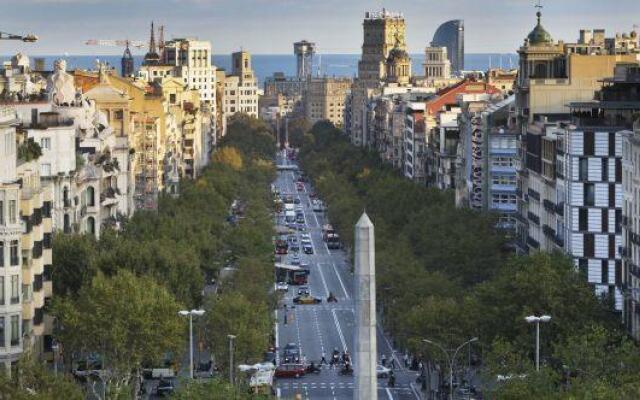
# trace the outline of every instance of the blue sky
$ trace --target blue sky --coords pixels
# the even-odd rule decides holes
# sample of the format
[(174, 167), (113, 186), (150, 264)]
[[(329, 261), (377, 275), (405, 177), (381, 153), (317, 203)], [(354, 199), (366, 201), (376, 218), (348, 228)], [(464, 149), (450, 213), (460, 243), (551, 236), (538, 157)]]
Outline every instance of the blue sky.
[[(404, 13), (407, 24), (407, 39), (410, 52), (420, 52), (429, 42), (439, 23), (456, 18), (465, 19), (467, 52), (514, 52), (535, 23), (534, 0), (395, 0), (391, 1), (369, 0), (0, 0), (0, 30), (12, 33), (34, 32), (41, 40), (33, 45), (0, 40), (0, 54), (12, 54), (20, 50), (32, 55), (57, 54), (121, 54), (121, 49), (89, 47), (82, 43), (88, 39), (148, 39), (149, 24), (152, 19), (165, 25), (166, 38), (192, 36), (212, 41), (214, 54), (228, 53), (241, 47), (255, 54), (287, 54), (292, 52), (292, 42), (302, 39), (315, 41), (321, 53), (359, 53), (362, 40), (362, 21), (365, 11), (385, 8)], [(608, 35), (618, 31), (630, 31), (634, 23), (640, 25), (640, 0), (543, 0), (543, 24), (556, 40), (575, 41), (580, 28), (606, 28)]]

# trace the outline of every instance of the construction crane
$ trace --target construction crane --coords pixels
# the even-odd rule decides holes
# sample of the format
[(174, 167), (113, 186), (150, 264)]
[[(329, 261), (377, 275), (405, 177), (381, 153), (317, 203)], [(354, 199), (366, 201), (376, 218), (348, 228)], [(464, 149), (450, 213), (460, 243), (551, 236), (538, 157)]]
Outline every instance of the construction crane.
[(134, 47), (139, 49), (145, 47), (146, 42), (124, 39), (126, 40), (101, 40), (91, 39), (84, 42), (87, 45), (104, 46), (125, 47), (124, 53), (121, 59), (121, 76), (126, 77), (132, 76), (134, 72), (134, 60), (129, 47)]
[(85, 40), (85, 45), (106, 46), (119, 47), (123, 47), (130, 48), (128, 47), (142, 48), (146, 46), (146, 42), (133, 40), (101, 40), (91, 39), (86, 41)]
[(35, 35), (31, 34), (23, 35), (25, 36), (20, 35), (12, 34), (0, 31), (0, 40), (19, 40), (25, 42), (31, 43), (36, 42), (39, 38)]

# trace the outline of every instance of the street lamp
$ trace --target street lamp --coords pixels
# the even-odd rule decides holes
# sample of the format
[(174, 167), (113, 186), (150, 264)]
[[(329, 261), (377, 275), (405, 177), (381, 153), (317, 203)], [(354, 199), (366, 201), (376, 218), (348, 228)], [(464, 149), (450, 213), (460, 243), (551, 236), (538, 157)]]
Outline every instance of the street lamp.
[(182, 316), (189, 316), (189, 344), (190, 366), (189, 364), (190, 370), (190, 378), (193, 379), (194, 375), (193, 368), (194, 370), (193, 359), (193, 316), (200, 316), (204, 315), (205, 311), (200, 309), (198, 310), (194, 309), (190, 311), (186, 310), (182, 310), (177, 313)]
[(54, 339), (52, 344), (51, 347), (51, 348), (53, 352), (54, 375), (56, 375), (57, 377), (58, 367), (57, 363), (58, 361), (57, 357), (59, 349), (59, 345), (57, 341)]
[(539, 371), (539, 364), (540, 342), (540, 330), (539, 328), (540, 322), (546, 323), (551, 320), (551, 316), (547, 315), (537, 316), (532, 315), (525, 317), (527, 323), (536, 323), (536, 356), (535, 360), (536, 366), (536, 371)]
[(236, 337), (235, 335), (228, 334), (229, 342), (229, 355), (230, 359), (229, 370), (229, 376), (230, 382), (233, 386), (234, 384), (234, 370), (233, 353), (234, 349), (233, 346), (233, 342)]
[(434, 345), (443, 351), (447, 357), (447, 360), (449, 364), (450, 373), (449, 376), (450, 400), (453, 400), (453, 372), (455, 360), (458, 353), (465, 345), (478, 341), (478, 337), (474, 337), (458, 346), (453, 353), (453, 356), (450, 355), (448, 350), (439, 344), (435, 342), (428, 339), (423, 339), (423, 342)]

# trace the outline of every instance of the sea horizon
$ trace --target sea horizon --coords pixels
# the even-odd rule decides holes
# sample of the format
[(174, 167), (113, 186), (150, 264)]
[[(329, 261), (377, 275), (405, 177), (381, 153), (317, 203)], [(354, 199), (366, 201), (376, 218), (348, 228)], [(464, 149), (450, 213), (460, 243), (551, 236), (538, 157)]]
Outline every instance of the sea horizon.
[[(318, 54), (314, 59), (314, 75), (342, 77), (355, 77), (357, 73), (357, 65), (361, 54), (336, 54)], [(252, 66), (261, 85), (263, 84), (266, 78), (272, 76), (276, 72), (281, 72), (288, 76), (295, 76), (296, 68), (296, 57), (292, 54), (252, 54)], [(96, 59), (105, 62), (119, 70), (121, 55), (33, 55), (28, 54), (33, 68), (35, 58), (45, 58), (45, 70), (52, 70), (55, 59), (64, 58), (67, 62), (67, 69), (72, 70), (76, 69), (87, 70), (95, 69)], [(485, 71), (489, 69), (498, 67), (507, 68), (516, 68), (518, 64), (518, 55), (514, 53), (466, 53), (465, 58), (465, 71)], [(227, 71), (231, 71), (231, 55), (213, 55), (212, 60), (214, 65)], [(412, 60), (412, 69), (413, 75), (420, 76), (423, 68), (424, 54), (415, 53), (410, 55)], [(136, 70), (142, 65), (143, 55), (134, 55), (134, 62)], [(11, 59), (12, 55), (2, 55), (0, 59), (3, 63)]]

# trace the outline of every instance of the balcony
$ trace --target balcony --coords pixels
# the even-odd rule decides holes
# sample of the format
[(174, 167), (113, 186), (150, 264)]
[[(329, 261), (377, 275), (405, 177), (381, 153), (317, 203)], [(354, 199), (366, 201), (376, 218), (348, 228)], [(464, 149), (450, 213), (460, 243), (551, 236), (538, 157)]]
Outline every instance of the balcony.
[(624, 226), (629, 226), (629, 218), (626, 216), (622, 216), (621, 221), (621, 225)]
[(556, 205), (551, 201), (547, 199), (544, 199), (543, 201), (543, 205), (544, 209), (550, 213), (555, 213), (556, 209)]
[(528, 220), (532, 222), (536, 225), (540, 225), (540, 220), (539, 216), (536, 215), (531, 212), (528, 212), (527, 214)]
[(552, 239), (555, 244), (559, 247), (564, 247), (564, 239), (557, 234), (552, 238)]
[(621, 257), (626, 258), (631, 256), (631, 254), (629, 248), (624, 246), (619, 246), (618, 249), (619, 254), (620, 252)]
[(536, 191), (530, 188), (527, 191), (528, 194), (530, 198), (532, 198), (538, 201), (540, 201), (540, 194)]
[(629, 232), (629, 239), (631, 243), (638, 245), (640, 245), (640, 235), (637, 234), (633, 232)]
[(555, 208), (555, 211), (558, 216), (564, 216), (564, 202), (560, 202), (562, 203), (557, 204)]
[(43, 253), (43, 242), (41, 241), (35, 241), (34, 244), (32, 252), (32, 256), (34, 259), (38, 259), (42, 257)]
[(43, 308), (38, 308), (35, 310), (35, 314), (33, 320), (33, 324), (34, 326), (38, 326), (42, 324), (43, 322), (44, 316), (44, 312)]
[(542, 228), (544, 234), (547, 236), (551, 238), (554, 238), (556, 235), (556, 231), (548, 225), (544, 224)]
[(33, 291), (35, 292), (39, 292), (42, 290), (43, 286), (43, 275), (41, 274), (34, 276), (33, 287)]
[(541, 246), (540, 245), (539, 242), (530, 236), (528, 236), (527, 239), (527, 244), (531, 247), (537, 249)]
[(629, 263), (628, 265), (628, 269), (629, 273), (633, 275), (635, 278), (640, 279), (640, 267), (632, 263)]

